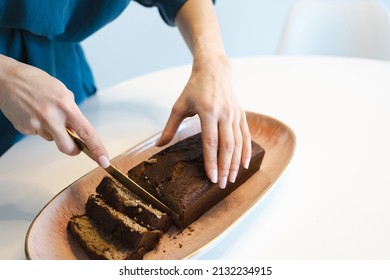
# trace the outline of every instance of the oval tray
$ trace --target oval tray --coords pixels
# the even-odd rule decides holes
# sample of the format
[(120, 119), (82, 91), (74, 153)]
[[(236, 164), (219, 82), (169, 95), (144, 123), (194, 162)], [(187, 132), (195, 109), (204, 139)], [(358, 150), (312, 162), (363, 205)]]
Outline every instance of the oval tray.
[[(260, 170), (231, 194), (212, 208), (206, 213), (183, 231), (179, 231), (176, 227), (172, 226), (168, 232), (163, 235), (157, 248), (145, 255), (143, 259), (187, 259), (209, 246), (219, 238), (224, 232), (233, 227), (248, 210), (261, 201), (262, 196), (268, 191), (283, 172), (293, 156), (295, 145), (295, 135), (289, 127), (274, 118), (251, 112), (247, 112), (247, 118), (253, 140), (262, 146), (266, 152)], [(43, 208), (30, 225), (25, 241), (25, 252), (27, 259), (88, 259), (86, 255), (66, 229), (69, 220), (71, 216), (84, 213), (84, 207), (88, 197), (91, 193), (95, 193), (95, 189), (106, 173), (102, 168), (97, 167), (67, 187), (59, 193)], [(112, 164), (125, 173), (133, 167), (166, 147), (160, 148), (154, 145), (161, 134), (157, 134), (123, 153), (112, 160)], [(171, 144), (181, 140), (200, 131), (199, 118), (192, 118), (183, 123)]]

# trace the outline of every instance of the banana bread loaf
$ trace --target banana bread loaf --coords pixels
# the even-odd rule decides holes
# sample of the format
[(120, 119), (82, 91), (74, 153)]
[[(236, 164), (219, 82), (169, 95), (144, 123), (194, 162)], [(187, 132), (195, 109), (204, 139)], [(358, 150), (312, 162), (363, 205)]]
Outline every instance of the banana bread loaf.
[(206, 175), (204, 165), (202, 141), (201, 134), (198, 133), (163, 150), (152, 157), (148, 160), (141, 163), (128, 171), (128, 176), (164, 203), (179, 215), (179, 219), (174, 221), (179, 228), (185, 228), (198, 218), (213, 206), (241, 185), (260, 168), (265, 152), (261, 146), (252, 141), (252, 156), (250, 165), (248, 169), (240, 168), (235, 183), (228, 183), (225, 189), (219, 188), (217, 184), (213, 184)]
[[(142, 259), (144, 254), (155, 247), (158, 243), (162, 233), (168, 229), (172, 221), (167, 215), (143, 202), (123, 186), (109, 177), (105, 177), (96, 188), (97, 194), (91, 194), (86, 204), (86, 215), (72, 217), (68, 224), (68, 229), (92, 259)], [(240, 168), (235, 183), (228, 183), (225, 189), (220, 189), (217, 184), (213, 184), (206, 176), (204, 165), (202, 141), (200, 132), (165, 149), (129, 170), (128, 175), (135, 181), (177, 213), (180, 216), (173, 221), (179, 229), (183, 229), (192, 223), (217, 203), (236, 189), (255, 173), (259, 170), (265, 153), (264, 148), (252, 141), (252, 156), (250, 165), (248, 169)]]

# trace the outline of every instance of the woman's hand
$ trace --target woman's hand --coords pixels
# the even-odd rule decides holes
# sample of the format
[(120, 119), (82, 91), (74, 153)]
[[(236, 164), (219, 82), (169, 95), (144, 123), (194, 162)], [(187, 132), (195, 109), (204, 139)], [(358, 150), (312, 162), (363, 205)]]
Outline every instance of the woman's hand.
[(107, 167), (109, 163), (108, 158), (108, 154), (97, 134), (92, 126), (81, 112), (75, 102), (73, 93), (68, 90), (63, 83), (37, 68), (16, 61), (10, 58), (0, 55), (0, 108), (3, 113), (11, 122), (17, 130), (24, 134), (31, 135), (39, 135), (50, 142), (54, 140), (59, 150), (64, 153), (70, 155), (77, 155), (80, 151), (75, 143), (66, 132), (67, 127), (77, 133), (90, 149), (96, 162), (103, 167)]
[(225, 188), (227, 181), (234, 182), (241, 163), (247, 169), (251, 158), (251, 138), (244, 111), (240, 106), (232, 89), (230, 64), (225, 53), (215, 12), (211, 0), (189, 0), (180, 8), (175, 21), (194, 58), (192, 73), (188, 83), (174, 105), (170, 116), (160, 139), (157, 144), (161, 146), (168, 143), (173, 137), (184, 118), (198, 114), (201, 122), (204, 156), (206, 172), (211, 181), (219, 184), (220, 188)]
[(251, 156), (251, 138), (246, 119), (245, 111), (240, 107), (232, 88), (230, 64), (224, 55), (210, 54), (209, 52), (207, 55), (197, 56), (202, 59), (195, 60), (191, 76), (187, 84), (182, 93), (174, 105), (170, 116), (160, 139), (157, 144), (160, 146), (167, 144), (174, 136), (180, 124), (185, 118), (198, 114), (201, 123), (205, 165), (206, 172), (211, 181), (218, 184), (222, 188), (226, 187), (227, 181), (234, 182), (241, 163), (247, 169)]

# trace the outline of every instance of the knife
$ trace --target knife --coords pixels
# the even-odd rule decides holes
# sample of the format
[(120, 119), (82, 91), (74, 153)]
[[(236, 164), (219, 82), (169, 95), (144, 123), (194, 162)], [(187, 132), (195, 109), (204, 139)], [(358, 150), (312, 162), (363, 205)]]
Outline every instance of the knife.
[[(150, 203), (155, 207), (171, 216), (175, 221), (179, 219), (179, 215), (174, 211), (150, 193), (143, 188), (129, 177), (124, 174), (114, 166), (110, 164), (105, 170), (109, 174), (120, 183), (144, 200), (149, 203)], [(83, 141), (83, 140), (79, 138), (75, 132), (68, 128), (66, 128), (68, 133), (75, 142), (79, 149), (92, 159), (93, 159), (92, 154), (89, 149)]]

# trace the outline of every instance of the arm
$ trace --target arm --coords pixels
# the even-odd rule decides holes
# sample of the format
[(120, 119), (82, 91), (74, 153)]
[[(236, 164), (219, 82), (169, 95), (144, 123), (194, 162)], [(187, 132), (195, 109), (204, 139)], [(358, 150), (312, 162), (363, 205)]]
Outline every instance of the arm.
[(32, 135), (37, 134), (49, 141), (54, 140), (59, 150), (64, 153), (70, 155), (75, 155), (80, 152), (76, 145), (67, 133), (66, 127), (73, 129), (87, 144), (91, 150), (96, 161), (104, 167), (108, 165), (108, 155), (98, 136), (92, 126), (83, 115), (74, 101), (73, 93), (68, 90), (60, 81), (52, 77), (45, 72), (39, 69), (17, 61), (4, 55), (0, 55), (0, 109), (6, 117), (10, 120), (14, 127), (22, 133)]
[(173, 137), (182, 121), (187, 117), (198, 114), (201, 122), (204, 147), (204, 154), (206, 173), (212, 182), (218, 182), (220, 187), (225, 188), (228, 179), (231, 183), (235, 181), (240, 163), (247, 169), (251, 156), (251, 138), (244, 111), (239, 105), (232, 88), (230, 63), (225, 53), (215, 12), (211, 0), (190, 0), (185, 3), (176, 16), (176, 23), (194, 58), (191, 76), (185, 88), (173, 107), (172, 111), (162, 135), (157, 145), (167, 144)]

